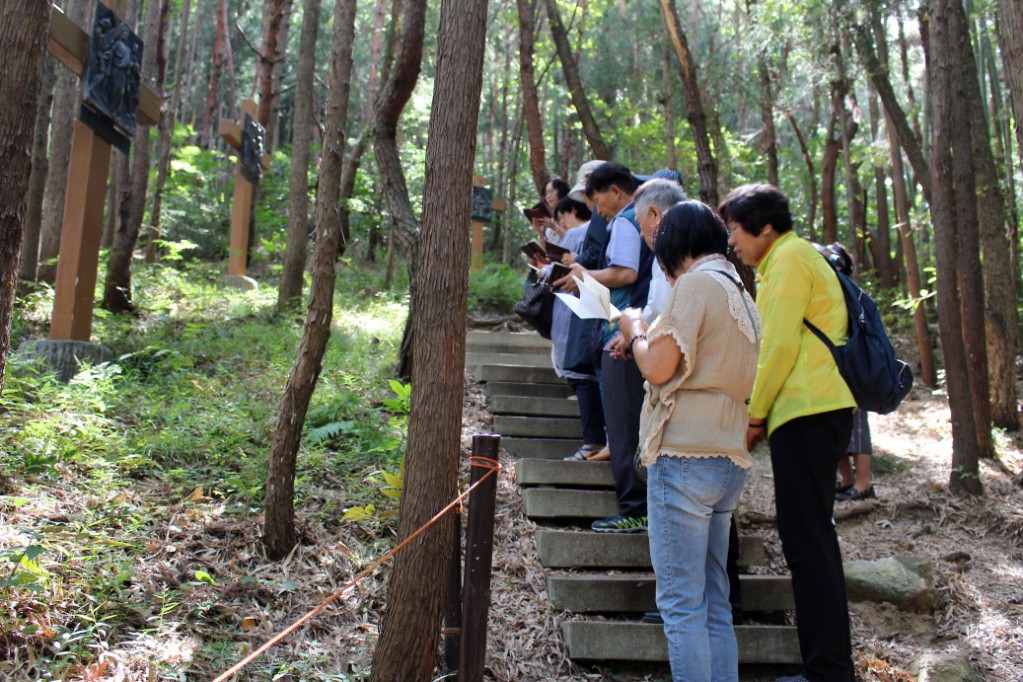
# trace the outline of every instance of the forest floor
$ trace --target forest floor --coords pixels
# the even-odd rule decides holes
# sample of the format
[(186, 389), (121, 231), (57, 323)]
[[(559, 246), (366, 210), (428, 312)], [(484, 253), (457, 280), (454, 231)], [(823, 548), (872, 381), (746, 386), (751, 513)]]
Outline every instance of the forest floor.
[[(269, 561), (262, 546), (262, 514), (257, 502), (214, 492), (228, 484), (201, 472), (131, 470), (127, 476), (105, 470), (69, 449), (69, 459), (34, 476), (0, 471), (0, 556), (14, 558), (17, 548), (38, 544), (43, 552), (35, 563), (36, 591), (0, 586), (0, 680), (78, 679), (130, 681), (210, 680), (253, 649), (324, 601), (394, 545), (394, 506), (379, 496), (379, 470), (355, 470), (339, 453), (332, 461), (301, 459), (296, 509), (301, 542), (283, 562)], [(876, 500), (838, 505), (838, 531), (846, 561), (908, 555), (931, 563), (939, 607), (932, 614), (911, 614), (888, 605), (858, 603), (850, 606), (857, 663), (862, 680), (903, 681), (910, 663), (926, 652), (955, 652), (968, 656), (982, 680), (1017, 681), (1023, 668), (1023, 493), (1011, 481), (1023, 468), (1023, 438), (996, 433), (999, 460), (982, 462), (983, 497), (959, 498), (948, 493), (952, 438), (946, 396), (917, 387), (896, 414), (872, 418)], [(506, 457), (500, 477), (487, 663), (488, 679), (503, 682), (605, 680), (662, 682), (668, 679), (666, 666), (577, 666), (567, 659), (559, 628), (564, 614), (551, 609), (533, 538), (536, 527), (523, 513), (513, 459)], [(357, 682), (366, 678), (386, 601), (387, 564), (251, 665), (236, 680)], [(775, 529), (770, 463), (760, 448), (740, 506), (740, 528), (765, 537), (768, 562), (757, 571), (785, 573)], [(481, 387), (467, 379), (463, 429), (463, 461), (473, 434), (491, 429)], [(360, 522), (342, 521), (343, 511), (368, 499), (380, 502), (376, 515)], [(779, 671), (743, 669), (743, 682), (771, 682)], [(140, 426), (119, 415), (125, 429)], [(264, 388), (271, 405), (276, 389)]]

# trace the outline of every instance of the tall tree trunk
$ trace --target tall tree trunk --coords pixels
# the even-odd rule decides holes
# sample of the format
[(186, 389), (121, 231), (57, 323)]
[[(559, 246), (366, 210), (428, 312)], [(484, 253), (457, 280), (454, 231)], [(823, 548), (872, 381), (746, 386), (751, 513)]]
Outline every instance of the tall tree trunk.
[(373, 137), (374, 152), (384, 194), (393, 223), (391, 236), (405, 259), (410, 281), (409, 313), (403, 336), (398, 366), (399, 377), (410, 377), (412, 370), (414, 335), (414, 321), (417, 311), (418, 292), (416, 288), (414, 274), (417, 265), (419, 224), (412, 207), (397, 145), (397, 126), (402, 112), (412, 93), (420, 72), (425, 26), (425, 0), (405, 0), (401, 15), (401, 29), (397, 39), (397, 52), (388, 76), (376, 98)]
[(664, 130), (666, 150), (666, 158), (667, 168), (678, 169), (677, 153), (675, 140), (676, 134), (674, 122), (675, 118), (675, 106), (673, 92), (673, 80), (671, 76), (671, 45), (664, 40), (662, 50), (662, 91), (661, 101), (664, 111)]
[(187, 72), (184, 61), (185, 47), (188, 41), (192, 0), (184, 0), (181, 15), (181, 28), (175, 60), (174, 84), (169, 105), (163, 111), (158, 130), (157, 153), (157, 175), (153, 193), (153, 201), (150, 213), (150, 220), (146, 243), (146, 260), (150, 263), (155, 262), (157, 254), (156, 241), (159, 236), (163, 194), (170, 168), (170, 156), (173, 134), (177, 119), (177, 113), (181, 98), (183, 80)]
[[(362, 119), (365, 131), (360, 141), (366, 140), (367, 146), (371, 137), (371, 129), (373, 118), (373, 105), (381, 68), (381, 61), (384, 55), (384, 46), (383, 37), (385, 30), (385, 23), (387, 16), (387, 6), (385, 0), (377, 0), (374, 15), (374, 28), (370, 51), (370, 63), (366, 89), (367, 93), (363, 102)], [(375, 222), (370, 226), (365, 257), (365, 262), (370, 263), (376, 262), (376, 251), (380, 242), (380, 226)], [(389, 51), (388, 56), (393, 55), (393, 41), (389, 41), (387, 45)]]
[[(437, 70), (428, 139), (424, 193), (422, 249), (431, 254), (431, 267), (419, 267), (415, 273), (422, 296), (417, 323), (412, 400), (406, 460), (406, 485), (400, 508), (399, 538), (408, 538), (453, 498), (457, 484), (464, 386), (465, 320), (468, 287), (470, 195), (481, 90), (487, 2), (478, 0), (443, 0), (437, 42)], [(443, 584), (449, 566), (452, 519), (450, 513), (396, 556), (388, 588), (388, 607), (381, 626), (381, 636), (374, 653), (371, 682), (430, 679), (435, 662), (445, 593), (433, 587)]]
[(777, 146), (774, 119), (774, 99), (772, 90), (770, 66), (765, 55), (761, 54), (758, 58), (758, 69), (761, 97), (761, 117), (763, 129), (762, 145), (768, 164), (768, 176), (770, 184), (778, 186), (779, 184)]
[[(898, 230), (904, 258), (909, 296), (914, 299), (919, 299), (922, 291), (922, 285), (911, 218), (910, 203), (906, 185), (901, 150), (893, 127), (889, 125), (887, 131), (892, 170), (892, 180), (894, 200), (899, 225)], [(920, 373), (920, 380), (929, 387), (937, 387), (937, 374), (932, 342), (927, 319), (927, 300), (919, 300), (913, 309), (915, 333), (921, 368)]]
[(543, 127), (533, 63), (535, 39), (535, 14), (536, 0), (516, 0), (519, 23), (519, 46), (520, 80), (529, 146), (529, 161), (533, 179), (538, 193), (542, 192), (550, 175), (545, 158), (545, 148)]
[[(226, 0), (219, 0), (214, 38), (212, 64), (209, 73), (206, 103), (199, 132), (199, 147), (208, 151), (213, 145), (213, 128), (215, 124), (214, 116), (216, 112), (219, 95), (219, 80), (223, 66), (225, 46), (227, 41), (226, 16)], [(231, 115), (235, 115), (232, 110)]]
[(51, 6), (51, 2), (35, 0), (6, 0), (0, 7), (0, 54), (4, 55), (4, 78), (0, 79), (0, 392), (4, 386), (4, 371), (9, 350), (10, 334), (22, 239), (26, 196), (30, 178), (34, 130), (39, 104), (39, 96), (24, 97), (24, 93), (39, 94), (42, 81)]
[[(39, 281), (53, 284), (55, 280), (57, 259), (59, 251), (71, 150), (72, 133), (79, 106), (79, 77), (58, 64), (57, 84), (54, 96), (52, 121), (50, 131), (50, 167), (44, 199), (41, 229), (38, 276)], [(95, 0), (68, 0), (65, 9), (70, 19), (79, 26), (86, 24), (95, 6)]]
[(949, 0), (932, 0), (929, 4), (931, 9), (927, 69), (933, 118), (931, 147), (933, 151), (931, 170), (931, 214), (935, 232), (935, 253), (938, 270), (938, 301), (939, 327), (946, 372), (953, 436), (950, 487), (954, 493), (982, 493), (979, 472), (979, 444), (970, 382), (959, 286), (959, 251), (963, 245), (957, 229), (959, 224), (956, 204), (961, 193), (955, 190), (957, 175), (953, 157), (956, 98), (954, 90), (961, 71), (958, 67), (958, 53), (949, 37)]
[[(519, 152), (521, 145), (523, 130), (523, 105), (522, 98), (516, 98), (512, 129), (513, 135), (510, 153), (510, 165), (505, 183), (506, 188), (505, 193), (507, 207), (516, 206), (517, 187), (515, 181), (518, 169)], [(512, 226), (514, 217), (509, 212), (506, 218), (507, 224), (503, 237), (502, 254), (502, 263), (507, 264), (511, 263), (517, 252)]]
[(38, 111), (34, 128), (30, 179), (26, 199), (23, 242), (19, 271), (20, 280), (35, 282), (37, 275), (43, 203), (49, 168), (49, 161), (47, 153), (52, 105), (57, 74), (56, 69), (62, 67), (52, 58), (46, 57), (44, 61), (44, 73), (39, 94)]
[(978, 449), (980, 457), (993, 457), (995, 453), (991, 432), (991, 410), (985, 323), (986, 305), (980, 255), (981, 238), (978, 211), (977, 183), (975, 176), (975, 150), (974, 136), (986, 134), (986, 129), (974, 132), (969, 107), (984, 105), (970, 96), (970, 78), (973, 89), (977, 88), (975, 65), (969, 44), (970, 38), (962, 3), (958, 0), (938, 0), (939, 12), (947, 12), (946, 48), (951, 50), (955, 60), (951, 63), (956, 70), (951, 111), (956, 213), (959, 241), (959, 256), (964, 339), (966, 347), (970, 386), (974, 404), (974, 413), (977, 426)]
[[(876, 243), (873, 250), (874, 263), (878, 270), (881, 286), (886, 289), (892, 289), (897, 285), (896, 273), (891, 256), (891, 231), (887, 187), (887, 176), (886, 167), (883, 161), (875, 161), (874, 169), (877, 212), (877, 219), (876, 240), (872, 240), (872, 244)], [(869, 109), (872, 138), (875, 144), (879, 144), (880, 125), (882, 116), (876, 94), (873, 90), (869, 96)]]
[[(150, 132), (147, 127), (139, 126), (135, 135), (131, 174), (125, 183), (126, 190), (121, 196), (123, 220), (118, 221), (111, 246), (101, 307), (115, 313), (133, 312), (135, 307), (132, 301), (131, 282), (131, 270), (134, 253), (144, 216), (149, 176), (150, 158)], [(143, 36), (144, 45), (152, 46), (143, 53), (141, 71), (144, 80), (148, 79), (158, 93), (163, 93), (166, 57), (161, 52), (165, 47), (163, 33), (165, 29), (168, 0), (149, 0), (144, 21)]]
[(1011, 107), (1015, 123), (1017, 146), (1020, 164), (1023, 165), (1023, 0), (997, 0), (998, 16), (997, 33), (1004, 67), (1003, 72), (1010, 97)]
[(837, 216), (836, 173), (838, 160), (842, 145), (840, 138), (835, 136), (835, 132), (843, 118), (842, 111), (844, 94), (841, 83), (834, 81), (831, 86), (831, 110), (826, 130), (825, 144), (822, 162), (821, 187), (822, 239), (824, 243), (829, 244), (838, 240), (837, 227), (838, 220)]
[(297, 307), (301, 302), (308, 237), (308, 204), (309, 166), (314, 89), (314, 74), (317, 36), (320, 17), (321, 0), (303, 0), (303, 14), (300, 39), (299, 60), (296, 74), (288, 218), (287, 242), (278, 294), (277, 311), (282, 314), (289, 309)]
[(544, 0), (551, 33), (563, 70), (573, 105), (579, 116), (587, 142), (595, 159), (612, 159), (611, 152), (603, 138), (586, 96), (572, 52), (567, 33), (560, 16), (555, 0)]
[(261, 47), (256, 60), (256, 92), (258, 96), (257, 111), (257, 120), (266, 127), (270, 119), (270, 112), (277, 95), (274, 91), (274, 78), (280, 64), (279, 46), (282, 36), (282, 26), (291, 4), (291, 0), (264, 0), (263, 33)]
[(697, 154), (699, 181), (699, 199), (705, 203), (716, 208), (718, 202), (717, 164), (711, 150), (706, 113), (704, 109), (698, 83), (696, 62), (691, 52), (676, 9), (675, 0), (660, 0), (661, 14), (676, 53), (686, 101), (687, 115)]
[[(845, 173), (845, 185), (848, 216), (849, 239), (851, 240), (856, 260), (861, 272), (867, 269), (864, 240), (866, 232), (866, 207), (863, 198), (863, 190), (859, 175), (859, 163), (852, 160), (852, 145), (859, 126), (856, 118), (847, 106), (842, 106), (843, 130), (842, 137), (843, 165)], [(851, 105), (855, 107), (855, 102), (850, 95), (848, 99)]]
[(790, 111), (786, 111), (785, 114), (790, 123), (797, 138), (807, 170), (808, 180), (810, 187), (810, 198), (807, 222), (808, 235), (811, 241), (816, 241), (816, 209), (818, 201), (818, 191), (815, 167), (804, 136), (796, 120)]
[[(294, 0), (287, 0), (287, 6), (284, 11), (277, 43), (277, 50), (275, 60), (276, 66), (273, 71), (272, 88), (273, 97), (270, 105), (266, 129), (266, 137), (269, 151), (277, 148), (282, 140), (281, 121), (281, 96), (285, 71), (284, 65), (287, 61), (288, 57), (289, 34), (291, 29), (291, 16), (294, 9)], [(353, 75), (355, 68), (353, 63)]]
[(269, 557), (282, 560), (297, 542), (294, 519), (294, 485), (296, 460), (306, 413), (322, 367), (322, 360), (330, 334), (333, 306), (336, 255), (340, 238), (338, 188), (342, 171), (350, 89), (356, 8), (356, 0), (337, 0), (334, 11), (331, 69), (327, 100), (323, 147), (317, 189), (316, 215), (318, 232), (313, 254), (313, 281), (302, 340), (282, 398), (271, 446), (265, 496), (265, 542)]

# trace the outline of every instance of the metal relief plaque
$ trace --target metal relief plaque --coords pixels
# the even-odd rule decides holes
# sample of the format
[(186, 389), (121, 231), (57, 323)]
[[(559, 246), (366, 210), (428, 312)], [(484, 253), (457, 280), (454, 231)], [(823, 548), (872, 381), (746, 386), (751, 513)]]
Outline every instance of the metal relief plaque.
[(98, 129), (94, 122), (113, 128), (115, 132), (131, 138), (136, 132), (136, 116), (141, 90), (140, 69), (144, 43), (116, 14), (102, 3), (98, 3), (95, 11), (93, 28), (83, 81), (82, 107), (90, 108), (96, 115), (85, 121), (101, 135), (107, 138), (108, 131)]
[(473, 187), (471, 211), (471, 220), (476, 222), (489, 223), (492, 217), (493, 209), (493, 191), (491, 188), (479, 187)]
[(240, 152), (241, 170), (244, 177), (254, 184), (258, 183), (262, 173), (263, 165), (265, 128), (250, 115), (245, 113), (242, 135), (242, 143)]

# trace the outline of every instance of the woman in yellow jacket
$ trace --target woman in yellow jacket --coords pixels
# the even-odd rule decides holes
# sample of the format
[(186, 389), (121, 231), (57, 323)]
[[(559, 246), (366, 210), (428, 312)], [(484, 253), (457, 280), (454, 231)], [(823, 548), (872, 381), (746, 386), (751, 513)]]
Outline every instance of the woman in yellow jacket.
[(842, 559), (833, 520), (836, 467), (850, 440), (855, 402), (828, 349), (803, 323), (804, 318), (823, 330), (834, 343), (841, 345), (847, 339), (847, 314), (842, 291), (835, 273), (811, 243), (794, 234), (787, 197), (773, 185), (755, 184), (734, 189), (718, 208), (730, 232), (729, 242), (742, 262), (757, 268), (758, 292), (756, 302), (764, 324), (757, 373), (750, 401), (747, 446), (751, 449), (766, 436), (769, 440), (774, 479), (779, 537), (792, 577), (803, 671), (798, 675), (780, 679), (788, 682), (855, 682)]

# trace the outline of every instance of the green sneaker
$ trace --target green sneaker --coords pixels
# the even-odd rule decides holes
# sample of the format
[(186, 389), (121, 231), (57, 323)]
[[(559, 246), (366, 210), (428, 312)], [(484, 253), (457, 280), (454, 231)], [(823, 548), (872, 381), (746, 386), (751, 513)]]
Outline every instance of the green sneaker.
[(617, 515), (612, 517), (595, 521), (591, 525), (592, 531), (607, 533), (647, 533), (647, 516), (631, 516)]

